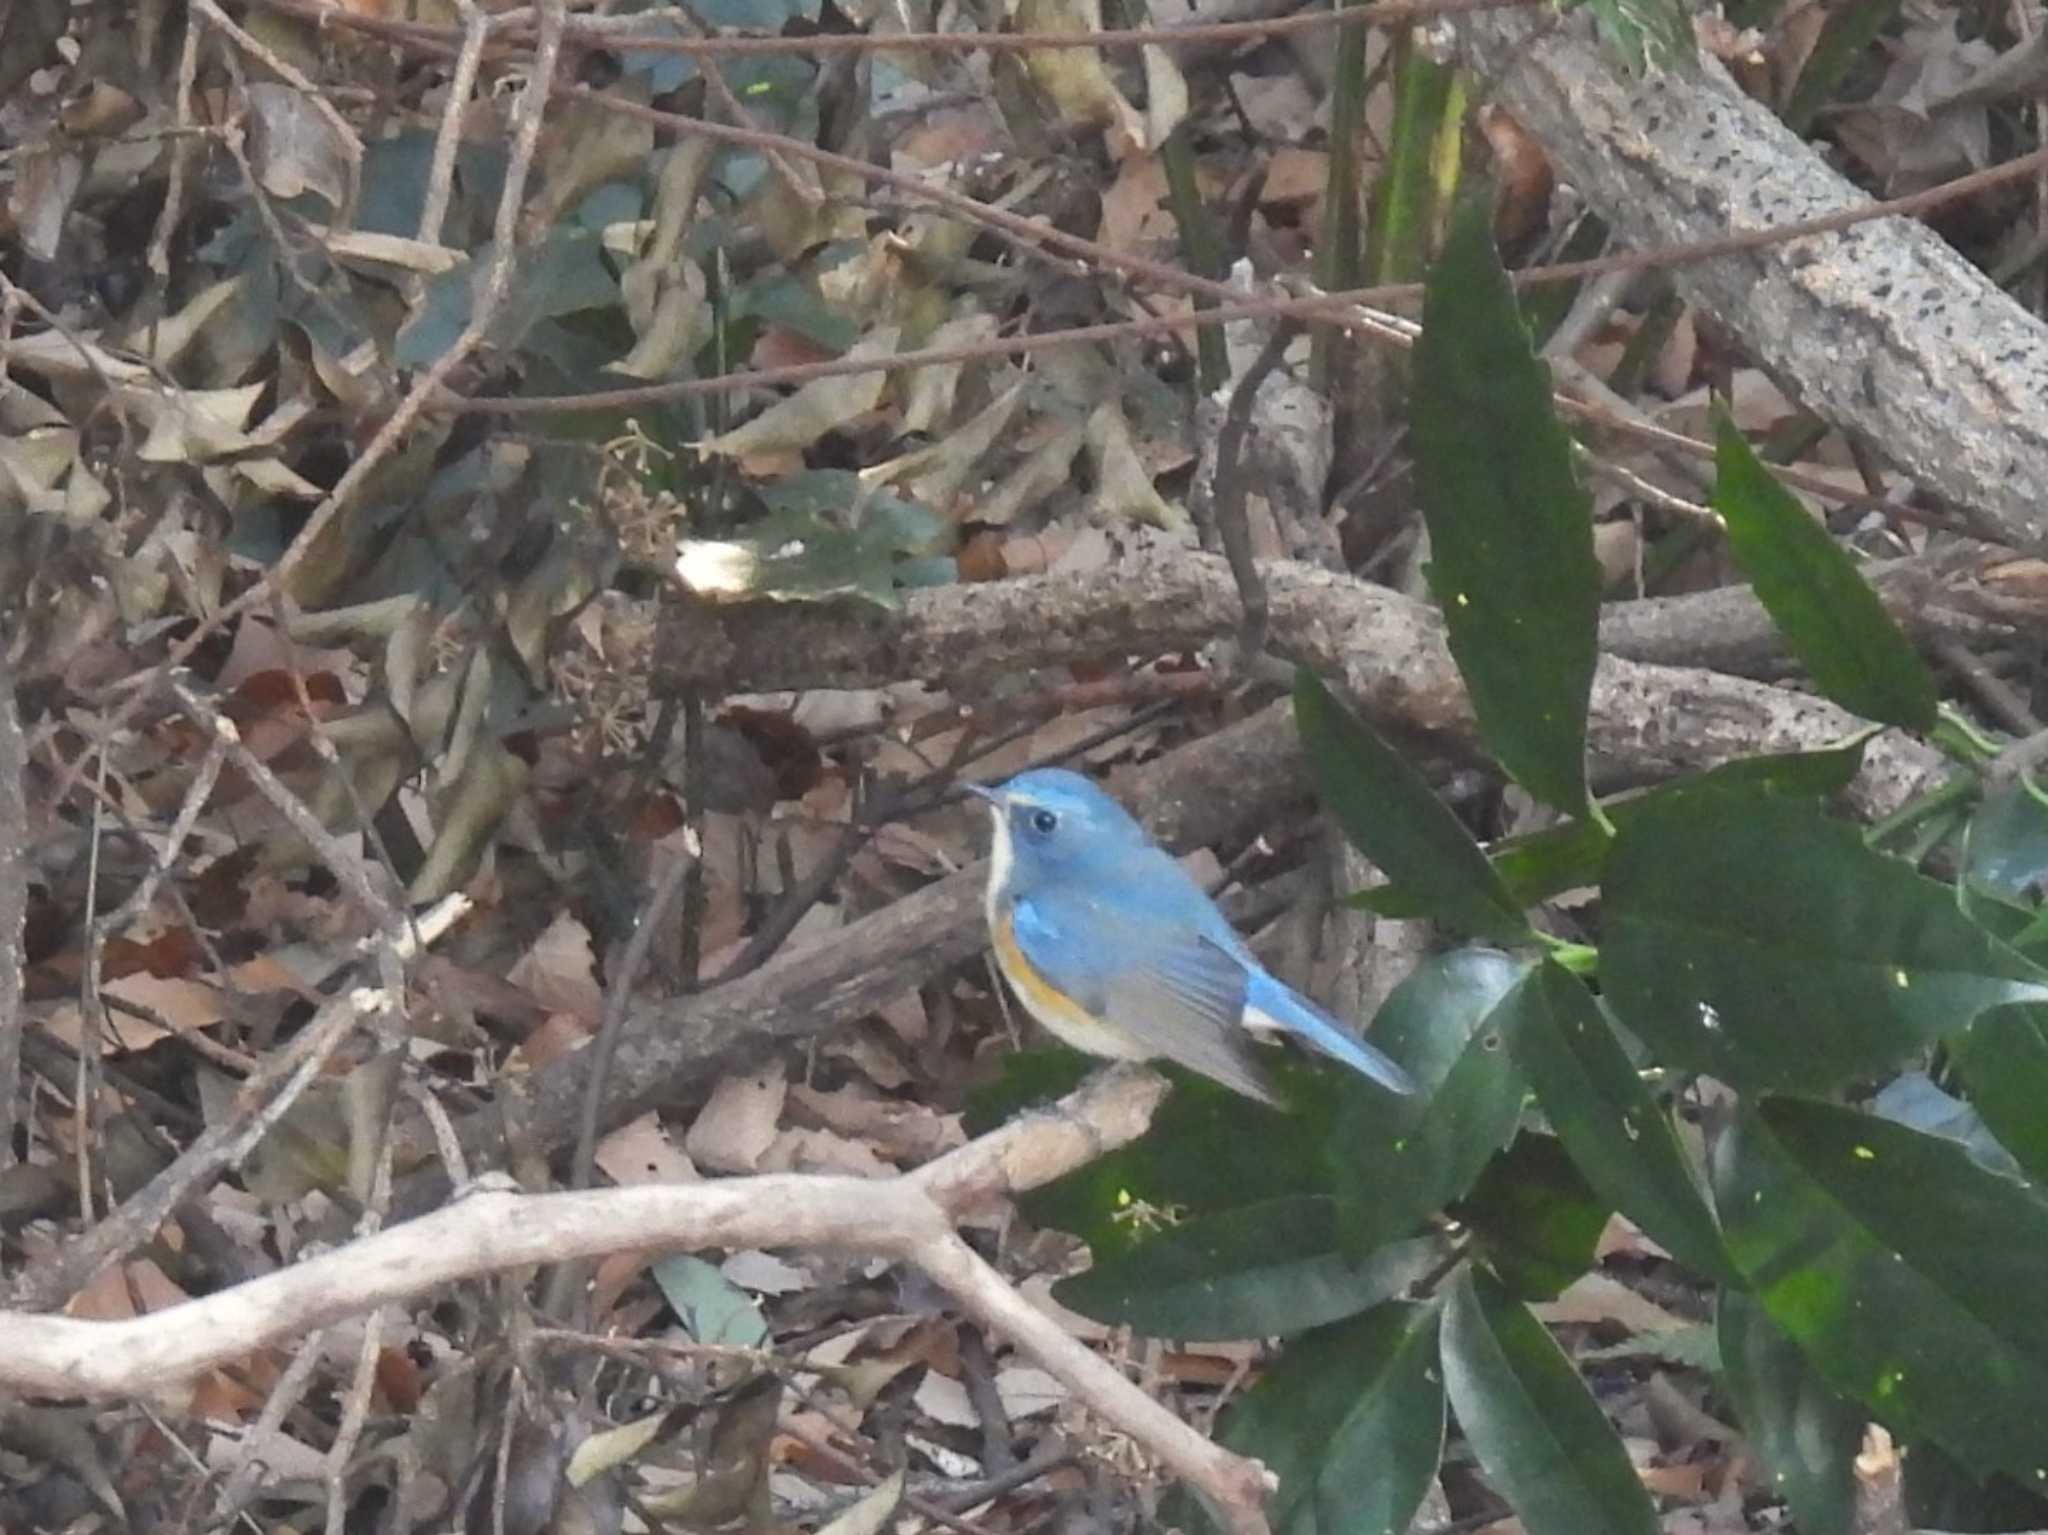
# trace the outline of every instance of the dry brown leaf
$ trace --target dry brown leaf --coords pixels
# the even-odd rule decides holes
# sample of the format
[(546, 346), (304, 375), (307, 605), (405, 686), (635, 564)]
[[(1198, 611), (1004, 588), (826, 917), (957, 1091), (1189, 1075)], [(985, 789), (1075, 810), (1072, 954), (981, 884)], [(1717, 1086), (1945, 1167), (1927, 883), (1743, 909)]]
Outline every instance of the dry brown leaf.
[(643, 324), (637, 325), (637, 342), (626, 356), (606, 365), (607, 371), (649, 380), (667, 377), (692, 356), (710, 335), (712, 320), (706, 304), (705, 278), (696, 263), (684, 260), (677, 262)]
[(1085, 439), (1094, 471), (1095, 491), (1090, 503), (1097, 518), (1114, 527), (1129, 521), (1150, 525), (1191, 540), (1195, 528), (1187, 511), (1159, 495), (1137, 451), (1119, 401), (1112, 399), (1103, 401), (1089, 417)]
[(838, 1034), (826, 1041), (822, 1048), (825, 1057), (846, 1062), (871, 1083), (885, 1090), (896, 1091), (911, 1085), (916, 1079), (914, 1074), (886, 1045), (883, 1040), (863, 1031)]
[(298, 88), (281, 82), (256, 81), (246, 88), (250, 115), (249, 158), (260, 182), (271, 195), (289, 201), (311, 191), (337, 209), (347, 200), (352, 149), (331, 120)]
[[(543, 191), (522, 214), (529, 230), (551, 229), (590, 192), (609, 181), (637, 175), (654, 151), (654, 127), (646, 118), (606, 110), (594, 101), (574, 100), (550, 106), (548, 132), (554, 143), (545, 155)], [(649, 81), (643, 73), (626, 74), (608, 88), (607, 95), (645, 107), (649, 98)]]
[(572, 1013), (549, 1013), (537, 1027), (530, 1028), (512, 1056), (515, 1064), (527, 1070), (539, 1070), (575, 1050), (582, 1050), (590, 1040), (590, 1026)]
[(1120, 163), (1115, 180), (1100, 196), (1101, 218), (1096, 237), (1098, 242), (1123, 255), (1147, 255), (1157, 246), (1176, 237), (1177, 225), (1168, 204), (1168, 187), (1164, 168), (1158, 157), (1128, 156)]
[(1550, 1325), (1610, 1323), (1626, 1328), (1631, 1333), (1670, 1333), (1695, 1325), (1659, 1306), (1605, 1274), (1589, 1270), (1552, 1301), (1533, 1304), (1532, 1311)]
[(268, 386), (257, 383), (230, 389), (196, 390), (126, 388), (121, 392), (124, 403), (149, 424), (148, 435), (136, 453), (146, 462), (174, 464), (196, 463), (248, 449), (253, 441), (244, 428)]
[(1959, 106), (1936, 112), (1933, 105), (1956, 92), (1997, 58), (1996, 51), (1981, 39), (1961, 40), (1956, 13), (1945, 12), (1907, 26), (1883, 80), (1868, 102), (1827, 115), (1844, 143), (1871, 170), (1888, 196), (1904, 195), (1988, 164), (1990, 153), (1990, 117), (1983, 106)]
[(797, 1084), (790, 1088), (790, 1105), (838, 1133), (867, 1140), (885, 1156), (900, 1163), (918, 1164), (966, 1143), (958, 1114), (942, 1114), (922, 1104), (891, 1098), (880, 1098), (851, 1087), (828, 1092)]
[[(1086, 440), (1086, 429), (1078, 423), (1065, 426), (1030, 453), (976, 501), (963, 508), (963, 515), (977, 521), (1003, 527), (1047, 498), (1073, 485), (1073, 462)], [(1009, 564), (1009, 574), (1032, 573), (1033, 566)], [(1010, 544), (1005, 545), (1005, 559), (1008, 564)]]
[(763, 1172), (796, 1172), (839, 1175), (880, 1179), (894, 1176), (899, 1169), (881, 1159), (867, 1143), (821, 1130), (783, 1130), (761, 1157), (757, 1169)]
[(560, 913), (507, 971), (507, 980), (525, 989), (539, 1004), (553, 1012), (565, 1012), (594, 1028), (602, 1018), (603, 994), (596, 977), (596, 962), (589, 930), (567, 911)]
[[(226, 1017), (224, 999), (217, 988), (196, 980), (136, 974), (106, 982), (101, 990), (110, 1000), (99, 1034), (99, 1054), (106, 1056), (142, 1050), (172, 1034), (201, 1030), (219, 1023)], [(76, 1002), (61, 1003), (44, 1023), (45, 1031), (75, 1049), (83, 1039), (83, 1016)], [(150, 1010), (161, 1023), (112, 1005), (116, 999)]]
[[(769, 453), (794, 453), (880, 404), (886, 384), (886, 373), (874, 370), (816, 380), (730, 431), (695, 444), (700, 456), (752, 457)], [(900, 329), (892, 324), (871, 332), (845, 354), (848, 359), (880, 359), (895, 355)]]
[(777, 1139), (777, 1131), (788, 1089), (783, 1065), (774, 1062), (754, 1075), (723, 1077), (685, 1135), (684, 1150), (697, 1166), (724, 1173), (744, 1173), (767, 1170), (763, 1162)]
[(701, 1182), (701, 1174), (681, 1147), (677, 1146), (657, 1115), (650, 1111), (602, 1137), (594, 1151), (595, 1165), (621, 1187), (652, 1183), (672, 1184)]
[(891, 145), (892, 167), (900, 171), (923, 170), (970, 161), (1000, 147), (1004, 142), (1000, 121), (987, 102), (974, 102), (954, 110), (925, 113)]

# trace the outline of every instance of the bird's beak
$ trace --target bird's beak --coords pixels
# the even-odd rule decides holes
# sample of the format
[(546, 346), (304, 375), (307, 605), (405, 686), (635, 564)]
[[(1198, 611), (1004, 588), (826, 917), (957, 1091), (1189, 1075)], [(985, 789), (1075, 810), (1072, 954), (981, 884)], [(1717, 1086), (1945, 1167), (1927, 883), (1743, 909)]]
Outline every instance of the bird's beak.
[(1006, 798), (1000, 791), (982, 784), (962, 781), (958, 786), (998, 807), (1004, 806)]

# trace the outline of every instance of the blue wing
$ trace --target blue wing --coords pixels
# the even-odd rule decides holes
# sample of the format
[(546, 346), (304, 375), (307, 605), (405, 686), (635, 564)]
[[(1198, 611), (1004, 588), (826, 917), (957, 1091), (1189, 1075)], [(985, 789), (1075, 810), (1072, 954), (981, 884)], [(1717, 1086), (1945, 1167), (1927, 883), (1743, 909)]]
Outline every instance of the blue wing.
[(1136, 1059), (1166, 1058), (1264, 1102), (1277, 1101), (1254, 1060), (1242, 1023), (1250, 974), (1242, 961), (1183, 922), (1155, 919), (1108, 902), (1047, 890), (1017, 899), (1013, 914), (1013, 939), (1025, 959), (1056, 990), (1077, 1002), (1119, 1046), (1113, 1050), (1047, 1018), (1047, 1022), (1080, 1048)]

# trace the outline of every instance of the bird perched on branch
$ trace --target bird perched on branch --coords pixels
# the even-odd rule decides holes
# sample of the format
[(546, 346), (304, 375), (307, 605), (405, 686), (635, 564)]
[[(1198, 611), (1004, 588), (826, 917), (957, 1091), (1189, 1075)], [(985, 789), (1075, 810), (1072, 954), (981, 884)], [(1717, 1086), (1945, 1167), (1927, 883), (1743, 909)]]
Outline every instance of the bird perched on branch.
[(1125, 1060), (1167, 1059), (1268, 1104), (1277, 1101), (1250, 1049), (1249, 1029), (1291, 1033), (1394, 1093), (1413, 1093), (1415, 1084), (1396, 1062), (1351, 1035), (1325, 1012), (1268, 973), (1202, 889), (1113, 798), (1077, 772), (1042, 768), (1024, 773), (999, 788), (964, 785), (991, 803), (995, 830), (986, 907), (993, 951), (1007, 983), (1030, 1013), (1062, 1040), (1092, 1055)]

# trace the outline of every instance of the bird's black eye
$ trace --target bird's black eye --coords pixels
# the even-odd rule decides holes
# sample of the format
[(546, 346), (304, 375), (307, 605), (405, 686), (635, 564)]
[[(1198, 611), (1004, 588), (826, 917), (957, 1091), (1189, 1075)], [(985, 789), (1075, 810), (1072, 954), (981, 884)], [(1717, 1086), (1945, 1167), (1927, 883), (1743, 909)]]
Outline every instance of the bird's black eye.
[(1059, 818), (1055, 812), (1042, 808), (1034, 811), (1030, 819), (1031, 826), (1041, 836), (1050, 836), (1057, 827)]

